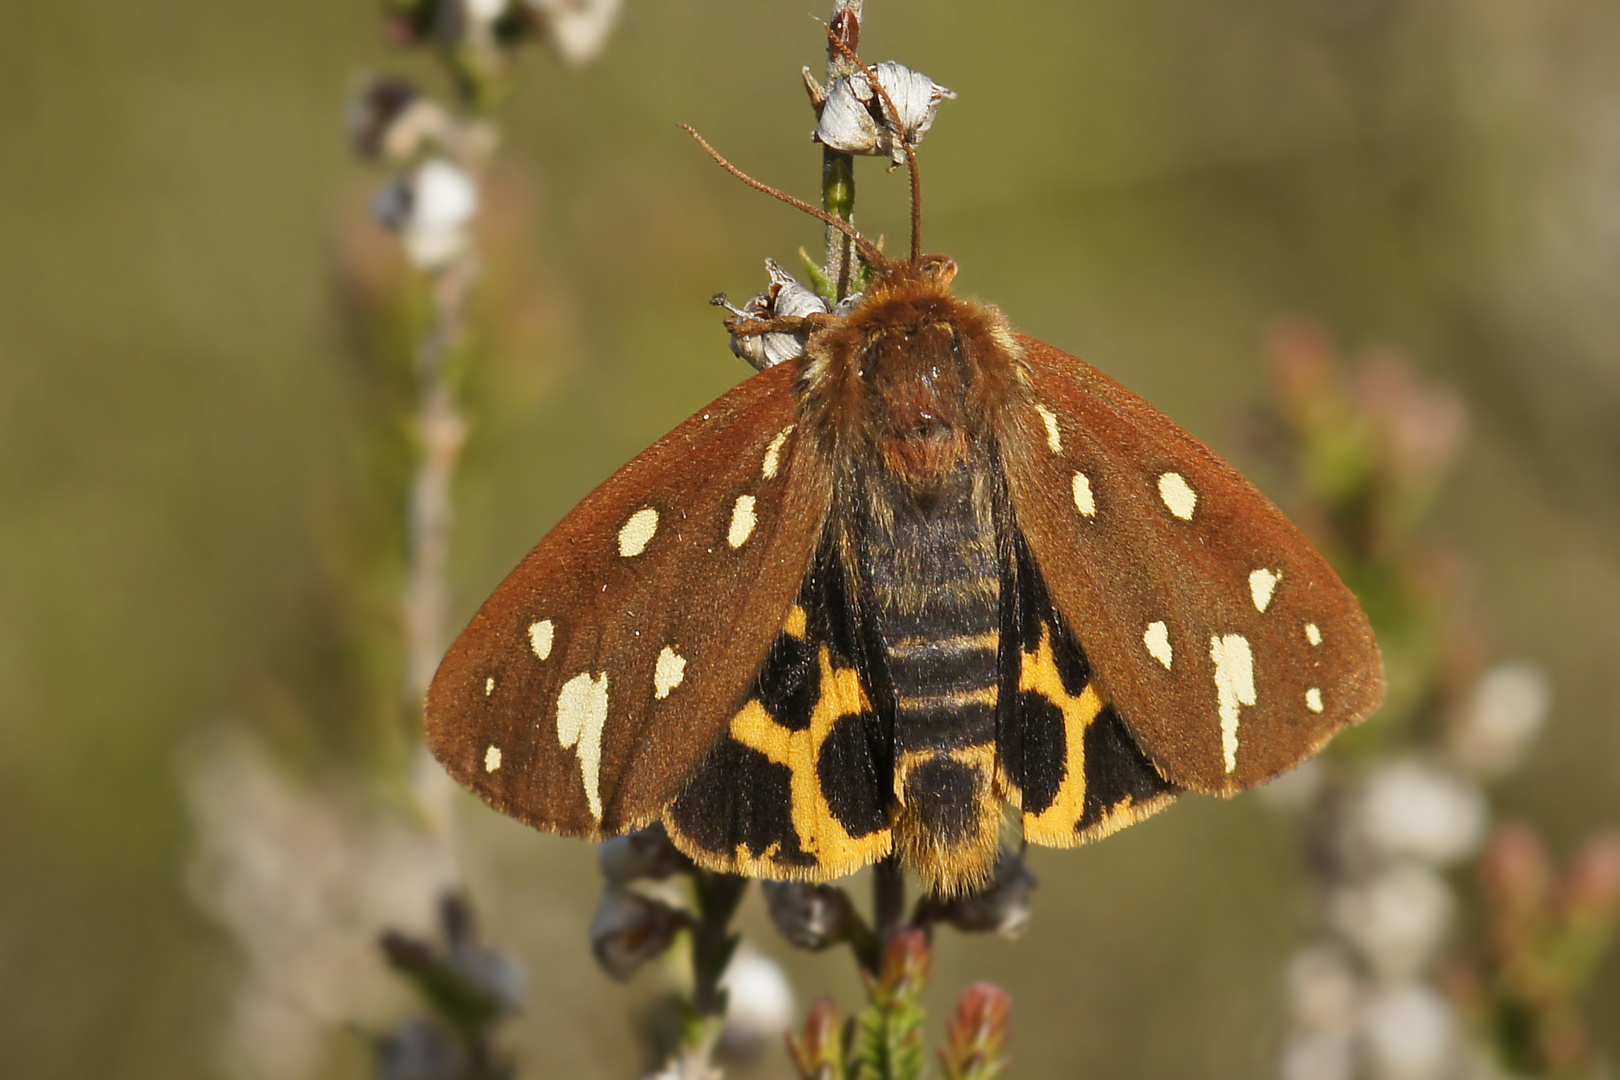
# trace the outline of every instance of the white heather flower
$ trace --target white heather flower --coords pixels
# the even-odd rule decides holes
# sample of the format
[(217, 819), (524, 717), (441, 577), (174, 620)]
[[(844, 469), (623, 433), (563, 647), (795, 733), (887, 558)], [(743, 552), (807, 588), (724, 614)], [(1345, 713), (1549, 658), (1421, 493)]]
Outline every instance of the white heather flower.
[(508, 4), (508, 0), (462, 0), (463, 9), (470, 20), (484, 24), (492, 23), (504, 14)]
[(1443, 998), (1428, 987), (1410, 984), (1389, 989), (1368, 1002), (1362, 1032), (1362, 1047), (1371, 1080), (1439, 1080), (1454, 1073), (1461, 1050), (1457, 1021), (1451, 1008)]
[(574, 66), (584, 65), (599, 55), (617, 19), (622, 0), (523, 0), (544, 25), (546, 39), (564, 62)]
[(1316, 1034), (1312, 1035), (1296, 1035), (1289, 1040), (1284, 1049), (1280, 1071), (1280, 1080), (1354, 1080), (1354, 1060), (1351, 1040), (1346, 1036)]
[(1376, 976), (1388, 981), (1417, 977), (1432, 960), (1448, 928), (1454, 902), (1448, 887), (1433, 870), (1414, 862), (1405, 862), (1388, 868), (1362, 883), (1335, 890), (1329, 901), (1329, 914), (1336, 928), (1356, 947)]
[(1494, 779), (1516, 766), (1528, 746), (1542, 728), (1551, 704), (1551, 689), (1545, 674), (1533, 664), (1520, 661), (1497, 665), (1479, 680), (1470, 703), (1461, 720), (1449, 733), (1449, 747), (1452, 757), (1461, 767), (1478, 776)]
[(1289, 1006), (1295, 1026), (1299, 1031), (1322, 1035), (1347, 1036), (1354, 1030), (1357, 1016), (1359, 981), (1349, 956), (1338, 946), (1319, 944), (1299, 951), (1290, 963), (1287, 978)]
[(722, 978), (721, 985), (727, 992), (727, 1010), (724, 1022), (723, 1038), (731, 1052), (747, 1054), (780, 1042), (793, 1023), (796, 1007), (792, 986), (778, 963), (758, 951), (744, 947), (738, 950)]
[(1378, 853), (1388, 857), (1411, 856), (1440, 866), (1451, 865), (1474, 852), (1483, 838), (1487, 815), (1486, 800), (1478, 787), (1450, 771), (1428, 762), (1409, 757), (1378, 768), (1367, 780), (1354, 813), (1357, 833)]
[(1258, 789), (1259, 796), (1272, 807), (1285, 812), (1302, 812), (1311, 807), (1322, 788), (1325, 772), (1320, 757), (1312, 757), (1294, 768), (1276, 777)]
[(282, 772), (257, 740), (229, 732), (198, 749), (185, 780), (196, 832), (189, 884), (198, 903), (225, 927), (243, 957), (243, 972), (233, 992), (224, 1034), (227, 1054), (245, 1073), (268, 1080), (291, 1080), (316, 1074), (323, 1042), (333, 1030), (381, 1016), (399, 1006), (400, 980), (383, 965), (376, 943), (381, 930), (392, 928), (423, 935), (431, 933), (439, 898), (459, 881), (451, 848), (399, 814), (366, 803), (351, 792), (300, 783)]
[(465, 243), (465, 228), (478, 208), (478, 191), (470, 176), (458, 166), (444, 159), (434, 158), (424, 163), (415, 173), (413, 209), (410, 225), (405, 232), (405, 242), (413, 258), (421, 265), (429, 267), (442, 263), (460, 252)]

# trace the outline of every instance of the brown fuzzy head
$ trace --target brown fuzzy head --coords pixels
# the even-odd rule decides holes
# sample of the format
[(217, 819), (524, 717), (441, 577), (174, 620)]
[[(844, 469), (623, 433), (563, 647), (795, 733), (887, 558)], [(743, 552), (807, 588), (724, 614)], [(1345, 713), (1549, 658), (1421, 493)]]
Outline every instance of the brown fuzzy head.
[(811, 337), (807, 350), (811, 359), (805, 390), (807, 410), (821, 413), (817, 427), (826, 434), (835, 456), (876, 454), (891, 475), (920, 490), (932, 486), (962, 463), (972, 446), (985, 440), (1019, 387), (1019, 350), (998, 309), (954, 296), (950, 287), (957, 265), (946, 256), (934, 255), (888, 267), (853, 314)]

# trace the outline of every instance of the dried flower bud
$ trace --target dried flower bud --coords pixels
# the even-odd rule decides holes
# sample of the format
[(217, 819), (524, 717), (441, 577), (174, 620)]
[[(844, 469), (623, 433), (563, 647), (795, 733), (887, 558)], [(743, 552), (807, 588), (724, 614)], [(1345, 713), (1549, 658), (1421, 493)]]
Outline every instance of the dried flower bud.
[(875, 92), (863, 70), (837, 79), (828, 90), (814, 137), (830, 148), (854, 155), (887, 155), (896, 165), (906, 163), (903, 142), (918, 146), (933, 123), (940, 103), (957, 95), (918, 72), (891, 61), (878, 64), (872, 70), (897, 111), (898, 118), (889, 118), (881, 95)]
[(724, 1048), (733, 1057), (754, 1057), (767, 1046), (776, 1044), (789, 1030), (796, 1007), (793, 989), (780, 965), (770, 958), (745, 946), (731, 959), (720, 984), (726, 992), (726, 1012), (721, 1037)]
[(853, 905), (845, 892), (836, 886), (806, 882), (784, 881), (764, 881), (762, 887), (770, 916), (778, 931), (795, 947), (811, 950), (821, 950), (847, 940), (855, 915)]
[(942, 902), (925, 901), (925, 910), (929, 918), (950, 923), (959, 930), (970, 933), (992, 933), (1011, 939), (1020, 936), (1027, 927), (1032, 913), (1032, 891), (1039, 882), (1019, 854), (1004, 849), (999, 853), (992, 882), (980, 893), (955, 897)]
[(1478, 776), (1489, 778), (1500, 776), (1518, 764), (1528, 746), (1543, 727), (1551, 702), (1551, 689), (1545, 674), (1537, 667), (1524, 661), (1498, 665), (1479, 680), (1470, 703), (1448, 734), (1449, 752), (1459, 766)]
[(1405, 984), (1384, 991), (1369, 1001), (1363, 1018), (1362, 1045), (1370, 1076), (1376, 1080), (1437, 1080), (1454, 1075), (1461, 1049), (1457, 1020), (1450, 1006), (1433, 990), (1420, 985)]
[(1446, 932), (1454, 905), (1450, 890), (1433, 870), (1411, 861), (1391, 868), (1360, 885), (1336, 891), (1330, 902), (1330, 916), (1338, 930), (1355, 946), (1376, 974), (1387, 980), (1413, 978), (1432, 960)]
[(615, 885), (628, 885), (640, 880), (663, 881), (677, 873), (690, 872), (695, 864), (671, 842), (661, 822), (636, 831), (604, 841), (597, 848), (598, 865), (607, 881)]
[(645, 963), (663, 954), (671, 945), (677, 933), (688, 924), (688, 917), (682, 912), (620, 886), (610, 884), (602, 891), (590, 931), (591, 948), (598, 964), (605, 972), (618, 981), (626, 981)]
[(1010, 1033), (1011, 996), (996, 984), (981, 981), (969, 986), (960, 996), (956, 1012), (947, 1022), (946, 1046), (940, 1052), (948, 1080), (994, 1080), (1006, 1067), (1005, 1052)]
[(437, 5), (435, 0), (384, 0), (385, 16), (388, 36), (396, 45), (405, 46), (413, 44), (426, 37), (433, 25)]
[(1419, 759), (1404, 759), (1383, 766), (1368, 778), (1355, 812), (1355, 826), (1361, 838), (1386, 857), (1411, 856), (1442, 866), (1452, 864), (1477, 849), (1486, 823), (1487, 808), (1483, 795), (1477, 787), (1454, 773)]
[[(733, 314), (743, 321), (796, 317), (828, 312), (828, 306), (823, 299), (799, 282), (773, 259), (766, 259), (766, 266), (771, 283), (765, 292), (754, 296), (740, 309), (732, 308)], [(733, 352), (757, 369), (761, 370), (803, 355), (808, 335), (778, 332), (762, 334), (732, 334), (731, 345)]]
[(393, 77), (381, 77), (367, 81), (355, 95), (350, 104), (346, 125), (351, 141), (360, 157), (367, 160), (375, 160), (385, 156), (385, 147), (389, 145), (389, 134), (399, 117), (420, 99), (419, 91), (409, 81)]
[(413, 1019), (373, 1039), (374, 1074), (381, 1080), (459, 1080), (468, 1075), (468, 1066), (458, 1041), (437, 1025), (423, 1019)]
[(823, 996), (815, 1002), (806, 1020), (801, 1037), (788, 1036), (789, 1054), (802, 1080), (821, 1080), (845, 1076), (843, 1030), (835, 1003), (829, 996)]
[(391, 931), (384, 933), (379, 944), (390, 965), (410, 978), (441, 1015), (462, 1027), (485, 1026), (520, 1007), (524, 990), (522, 969), (507, 955), (481, 945), (476, 938), (471, 911), (460, 897), (452, 894), (441, 900), (440, 922), (446, 945), (442, 948), (402, 933)]

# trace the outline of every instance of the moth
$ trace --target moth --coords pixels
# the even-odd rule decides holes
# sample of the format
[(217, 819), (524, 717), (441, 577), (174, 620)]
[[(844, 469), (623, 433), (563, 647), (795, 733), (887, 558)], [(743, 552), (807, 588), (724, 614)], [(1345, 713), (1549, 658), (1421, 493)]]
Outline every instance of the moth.
[(872, 274), (863, 295), (836, 311), (728, 320), (734, 334), (789, 334), (803, 345), (702, 409), (604, 482), (544, 538), (488, 599), (446, 655), (427, 696), (427, 741), (448, 772), (498, 810), (539, 828), (594, 840), (662, 821), (680, 849), (710, 870), (779, 879), (830, 880), (895, 854), (936, 894), (969, 893), (989, 880), (1008, 816), (1031, 843), (1068, 848), (1103, 837), (1162, 809), (1184, 791), (1228, 797), (1289, 770), (1381, 703), (1385, 683), (1377, 643), (1359, 603), (1312, 544), (1244, 476), (1148, 403), (1081, 360), (1013, 330), (996, 307), (953, 294), (954, 262), (918, 252), (914, 182), (912, 254), (891, 260), (848, 224), (772, 191), (849, 234)]

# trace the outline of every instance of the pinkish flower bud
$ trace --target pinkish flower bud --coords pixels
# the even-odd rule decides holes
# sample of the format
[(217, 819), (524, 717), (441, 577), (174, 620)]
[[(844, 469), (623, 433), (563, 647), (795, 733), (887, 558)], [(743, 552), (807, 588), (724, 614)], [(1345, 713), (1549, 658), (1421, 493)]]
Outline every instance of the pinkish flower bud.
[(843, 1041), (843, 1027), (835, 1004), (829, 996), (823, 996), (814, 1003), (805, 1022), (802, 1035), (788, 1038), (789, 1053), (801, 1078), (839, 1077), (843, 1075), (844, 1046)]
[(1570, 918), (1589, 923), (1608, 923), (1614, 920), (1620, 908), (1620, 832), (1610, 831), (1591, 838), (1576, 856), (1561, 886), (1562, 906)]
[(928, 934), (924, 930), (912, 928), (898, 932), (886, 945), (881, 958), (878, 977), (872, 991), (873, 1000), (882, 1003), (915, 997), (927, 983), (931, 973), (932, 952)]
[(1551, 889), (1553, 874), (1551, 860), (1543, 840), (1533, 827), (1521, 822), (1508, 822), (1499, 826), (1489, 840), (1479, 864), (1482, 883), (1492, 907), (1502, 914), (1511, 915), (1527, 914), (1545, 906)]
[(1011, 996), (997, 985), (981, 981), (969, 986), (960, 996), (955, 1014), (948, 1020), (946, 1047), (940, 1052), (947, 1076), (953, 1080), (992, 1080), (1007, 1066), (1003, 1056), (1010, 1034)]

